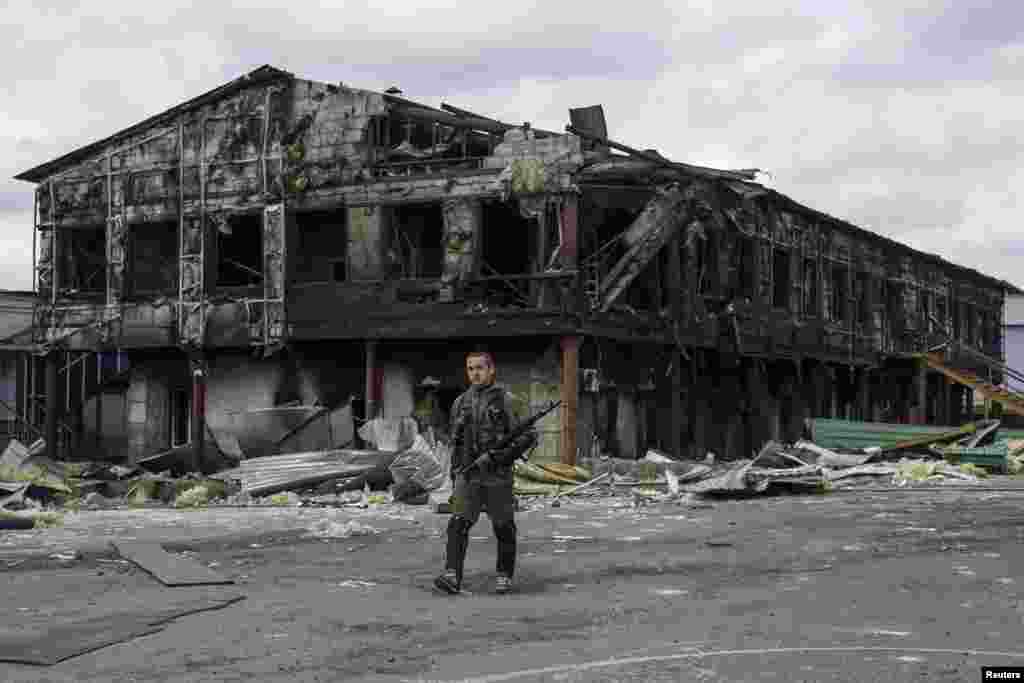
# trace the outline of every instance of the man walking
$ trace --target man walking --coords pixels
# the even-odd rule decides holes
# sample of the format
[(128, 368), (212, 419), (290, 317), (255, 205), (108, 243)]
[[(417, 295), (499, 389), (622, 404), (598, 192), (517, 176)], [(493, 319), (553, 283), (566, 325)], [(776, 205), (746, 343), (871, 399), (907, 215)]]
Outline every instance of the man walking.
[(453, 471), (477, 461), (477, 466), (457, 476), (454, 482), (452, 513), (447, 530), (445, 570), (435, 581), (435, 586), (446, 593), (455, 594), (461, 590), (463, 567), (469, 539), (469, 531), (478, 519), (484, 505), (491, 520), (497, 541), (496, 592), (505, 593), (511, 590), (516, 558), (516, 527), (514, 519), (513, 465), (515, 460), (537, 442), (535, 431), (528, 431), (501, 450), (490, 450), (516, 427), (516, 419), (511, 409), (509, 392), (495, 382), (496, 368), (492, 357), (488, 352), (471, 352), (466, 359), (466, 371), (471, 387), (454, 401), (451, 414), (452, 462)]

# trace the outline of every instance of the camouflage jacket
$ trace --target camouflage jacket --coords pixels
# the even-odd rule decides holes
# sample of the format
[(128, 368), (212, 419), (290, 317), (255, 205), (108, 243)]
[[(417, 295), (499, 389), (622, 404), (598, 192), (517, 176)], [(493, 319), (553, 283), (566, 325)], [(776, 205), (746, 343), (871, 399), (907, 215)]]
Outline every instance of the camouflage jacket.
[[(482, 388), (472, 387), (454, 401), (451, 414), (452, 460), (454, 467), (462, 467), (489, 450), (517, 426), (518, 421), (511, 407), (511, 394), (499, 385), (493, 384)], [(510, 473), (513, 462), (537, 442), (536, 432), (529, 430), (501, 451), (491, 451), (499, 472), (505, 470)]]

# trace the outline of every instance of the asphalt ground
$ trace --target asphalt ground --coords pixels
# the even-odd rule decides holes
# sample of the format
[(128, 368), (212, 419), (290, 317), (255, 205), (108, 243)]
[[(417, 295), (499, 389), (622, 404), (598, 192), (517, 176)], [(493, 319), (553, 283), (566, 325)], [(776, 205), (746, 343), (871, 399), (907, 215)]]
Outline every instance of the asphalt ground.
[[(472, 530), (465, 595), (441, 597), (430, 585), (442, 564), (445, 517), (422, 507), (382, 506), (370, 510), (252, 509), (113, 511), (80, 514), (62, 529), (9, 533), (0, 538), (0, 581), (4, 581), (3, 631), (39, 630), (148, 605), (166, 605), (196, 594), (244, 593), (246, 599), (223, 609), (180, 617), (160, 631), (87, 653), (48, 667), (0, 663), (0, 681), (894, 681), (976, 681), (983, 665), (1024, 665), (1020, 566), (1024, 568), (1024, 491), (993, 480), (989, 487), (886, 490), (712, 501), (687, 500), (635, 507), (630, 497), (564, 500), (558, 509), (539, 502), (518, 514), (520, 541), (516, 592), (503, 597), (492, 592), (495, 544), (486, 517)], [(118, 537), (155, 540), (236, 580), (234, 587), (167, 588), (114, 553), (107, 542)], [(328, 540), (309, 535), (310, 528), (349, 521), (372, 528), (363, 535)]]

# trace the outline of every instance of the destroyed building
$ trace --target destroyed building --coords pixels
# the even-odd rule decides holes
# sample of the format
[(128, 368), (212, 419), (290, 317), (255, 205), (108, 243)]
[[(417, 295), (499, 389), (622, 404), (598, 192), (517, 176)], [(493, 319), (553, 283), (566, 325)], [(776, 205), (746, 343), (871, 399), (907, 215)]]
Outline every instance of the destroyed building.
[[(217, 433), (234, 433), (290, 410), (302, 410), (283, 436), (316, 422), (305, 448), (334, 447), (352, 435), (329, 418), (346, 405), (360, 418), (416, 416), (423, 424), (443, 427), (452, 398), (463, 388), (463, 354), (484, 344), (498, 359), (498, 376), (526, 409), (557, 397), (562, 407), (544, 420), (538, 457), (572, 461), (596, 448), (629, 458), (652, 446), (674, 455), (747, 457), (767, 439), (795, 440), (807, 417), (955, 424), (970, 417), (970, 389), (949, 376), (946, 367), (999, 384), (1004, 294), (1013, 286), (820, 213), (755, 182), (755, 173), (694, 167), (608, 140), (601, 107), (573, 109), (565, 133), (512, 125), (449, 105), (433, 108), (394, 95), (305, 80), (265, 66), (230, 83), (17, 176), (35, 188), (35, 355), (24, 366), (17, 399), (20, 413), (42, 422), (62, 457), (138, 458), (191, 443), (199, 457)], [(924, 363), (921, 353), (941, 347), (943, 356)]]

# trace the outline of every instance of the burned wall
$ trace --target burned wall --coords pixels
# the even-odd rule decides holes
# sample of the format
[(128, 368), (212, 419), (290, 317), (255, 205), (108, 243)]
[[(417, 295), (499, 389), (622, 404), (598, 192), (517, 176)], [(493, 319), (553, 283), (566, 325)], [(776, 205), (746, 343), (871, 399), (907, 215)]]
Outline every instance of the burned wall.
[(276, 358), (262, 359), (243, 352), (221, 352), (211, 356), (208, 362), (207, 387), (207, 424), (213, 429), (235, 430), (240, 424), (240, 415), (250, 410), (275, 407), (275, 399), (285, 376), (280, 360)]
[[(396, 412), (391, 417), (402, 417), (397, 412), (411, 408), (409, 414), (427, 411), (430, 391), (439, 398), (438, 404), (430, 407), (442, 413), (427, 419), (444, 425), (448, 417), (452, 400), (468, 386), (465, 375), (465, 354), (479, 346), (494, 354), (497, 366), (497, 381), (513, 395), (513, 409), (521, 418), (540, 408), (547, 401), (560, 398), (560, 368), (561, 358), (556, 339), (550, 338), (524, 338), (513, 345), (508, 341), (461, 340), (458, 345), (435, 342), (381, 342), (378, 348), (379, 363), (386, 370), (384, 404), (390, 404)], [(561, 435), (560, 409), (556, 409), (538, 424), (541, 441), (531, 458), (558, 460)], [(436, 389), (428, 389), (426, 385), (436, 383)]]

